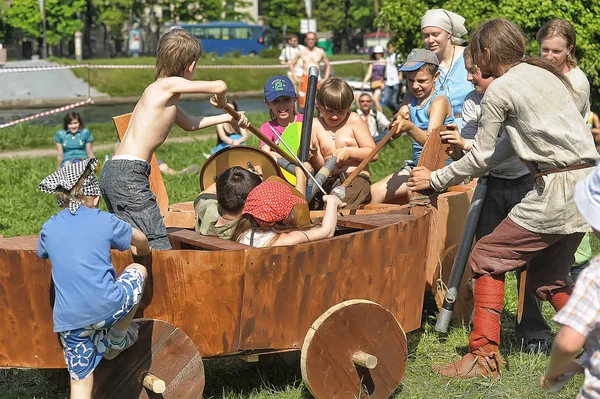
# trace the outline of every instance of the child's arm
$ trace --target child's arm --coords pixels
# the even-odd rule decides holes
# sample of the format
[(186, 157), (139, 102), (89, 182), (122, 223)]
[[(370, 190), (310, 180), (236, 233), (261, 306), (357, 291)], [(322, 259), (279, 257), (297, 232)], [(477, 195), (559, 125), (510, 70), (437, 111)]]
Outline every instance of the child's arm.
[[(212, 126), (224, 123), (231, 123), (235, 125), (236, 122), (230, 115), (226, 114), (204, 117), (192, 117), (186, 114), (184, 110), (178, 105), (177, 108), (177, 113), (175, 123), (186, 131), (194, 131), (203, 129)], [(248, 127), (248, 121), (243, 112), (240, 112), (242, 118), (236, 123), (240, 126)]]
[(166, 90), (173, 94), (193, 93), (214, 94), (220, 100), (218, 103), (222, 109), (226, 102), (227, 85), (223, 80), (207, 81), (189, 80), (179, 77), (170, 77), (164, 79), (166, 86), (167, 84)]
[(64, 158), (64, 153), (62, 144), (56, 143), (57, 153), (57, 169), (60, 169), (61, 164)]
[(88, 158), (93, 158), (94, 156), (92, 147), (92, 143), (91, 142), (87, 142), (89, 143), (86, 143), (86, 151)]
[(319, 240), (326, 238), (332, 237), (334, 234), (337, 222), (337, 209), (345, 205), (340, 199), (333, 195), (324, 195), (323, 198), (326, 204), (325, 209), (325, 214), (323, 217), (321, 225), (306, 231), (296, 231), (280, 234), (272, 245), (282, 246), (283, 245), (292, 245)]
[[(337, 164), (341, 164), (345, 161), (350, 160), (359, 162), (366, 158), (376, 146), (374, 140), (369, 131), (368, 126), (357, 113), (351, 113), (347, 123), (350, 123), (353, 130), (354, 137), (357, 143), (358, 147), (349, 147), (339, 148), (334, 151), (333, 156), (337, 156)], [(376, 161), (378, 158), (378, 154), (373, 157), (372, 162)]]
[(132, 227), (131, 250), (132, 253), (137, 256), (144, 256), (150, 254), (151, 250), (150, 246), (149, 246), (147, 238), (144, 233), (137, 229)]
[(550, 365), (544, 376), (541, 377), (540, 383), (541, 387), (547, 389), (548, 385), (552, 386), (564, 373), (572, 368), (572, 364), (576, 356), (581, 350), (585, 342), (585, 337), (581, 334), (569, 326), (563, 325), (556, 337), (553, 344), (550, 362)]
[(241, 138), (239, 141), (241, 142), (239, 144), (246, 142), (249, 136), (249, 131), (245, 128), (240, 128), (240, 132)]

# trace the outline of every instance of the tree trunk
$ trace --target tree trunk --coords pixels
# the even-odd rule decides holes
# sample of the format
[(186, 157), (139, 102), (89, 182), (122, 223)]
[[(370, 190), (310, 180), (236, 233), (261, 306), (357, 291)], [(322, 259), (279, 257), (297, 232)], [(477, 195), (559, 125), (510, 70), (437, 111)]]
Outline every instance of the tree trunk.
[(86, 0), (86, 8), (84, 16), (84, 21), (83, 42), (84, 52), (83, 56), (86, 56), (85, 52), (87, 51), (87, 58), (91, 58), (93, 55), (93, 50), (91, 44), (91, 33), (93, 17), (93, 5), (91, 0)]

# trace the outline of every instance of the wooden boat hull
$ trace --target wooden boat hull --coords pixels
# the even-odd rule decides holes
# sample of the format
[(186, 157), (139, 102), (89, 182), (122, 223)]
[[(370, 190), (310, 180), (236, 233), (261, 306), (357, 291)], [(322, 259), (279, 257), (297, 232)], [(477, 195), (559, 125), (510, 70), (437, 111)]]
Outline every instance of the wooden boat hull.
[[(405, 209), (385, 214), (386, 222), (375, 222), (370, 229), (353, 232), (318, 242), (286, 247), (256, 248), (229, 251), (175, 250), (153, 252), (149, 279), (137, 316), (163, 320), (179, 328), (192, 339), (203, 357), (267, 349), (299, 349), (311, 324), (331, 306), (348, 299), (367, 299), (380, 304), (391, 311), (407, 332), (420, 327), (426, 272), (426, 257), (431, 213), (417, 217), (407, 215)], [(51, 262), (39, 259), (35, 251), (37, 237), (0, 238), (0, 305), (4, 310), (0, 316), (0, 367), (63, 368), (64, 362), (60, 346), (53, 328), (50, 296), (51, 290)], [(133, 261), (130, 252), (112, 251), (113, 262), (118, 273)], [(355, 224), (361, 224), (359, 215), (354, 215)]]

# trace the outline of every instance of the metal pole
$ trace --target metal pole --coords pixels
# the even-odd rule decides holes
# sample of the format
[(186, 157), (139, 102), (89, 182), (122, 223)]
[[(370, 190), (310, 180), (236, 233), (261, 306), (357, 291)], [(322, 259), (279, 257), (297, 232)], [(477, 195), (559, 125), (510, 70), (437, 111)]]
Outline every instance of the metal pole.
[(45, 7), (45, 3), (44, 1), (44, 6), (42, 11), (43, 23), (43, 34), (42, 55), (42, 59), (47, 59), (48, 54), (47, 49), (47, 44), (46, 23), (46, 16)]

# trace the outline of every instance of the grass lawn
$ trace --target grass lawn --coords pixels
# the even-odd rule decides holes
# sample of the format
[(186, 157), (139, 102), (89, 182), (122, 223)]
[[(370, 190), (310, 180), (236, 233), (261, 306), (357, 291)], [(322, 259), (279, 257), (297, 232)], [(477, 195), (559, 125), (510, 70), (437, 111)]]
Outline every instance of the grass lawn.
[[(74, 74), (88, 82), (98, 90), (113, 96), (140, 96), (148, 84), (154, 80), (154, 69), (92, 69), (82, 68), (73, 70)], [(271, 69), (216, 69), (198, 69), (193, 79), (200, 80), (213, 80), (222, 79), (227, 83), (229, 92), (239, 91), (262, 90), (266, 81), (272, 76), (286, 73), (285, 68)], [(279, 65), (279, 59), (267, 59), (256, 57), (243, 57), (239, 58), (223, 57), (212, 58), (208, 55), (203, 57), (198, 61), (198, 65)], [(141, 57), (139, 58), (119, 58), (86, 60), (86, 63), (95, 64), (126, 65), (155, 65), (155, 57)], [(333, 66), (333, 74), (340, 77), (364, 77), (368, 67), (360, 62), (355, 64), (339, 65)], [(338, 55), (330, 57), (332, 61), (362, 58), (366, 60), (365, 56)], [(81, 63), (74, 60), (61, 58), (52, 60), (64, 64), (76, 64)]]
[[(465, 381), (438, 378), (431, 370), (431, 364), (448, 362), (457, 359), (457, 353), (464, 353), (467, 347), (469, 330), (464, 326), (454, 326), (447, 337), (441, 338), (433, 331), (435, 320), (430, 316), (424, 316), (423, 328), (408, 334), (409, 358), (405, 378), (393, 398), (574, 398), (584, 378), (579, 374), (559, 395), (545, 393), (539, 388), (538, 381), (548, 365), (548, 356), (544, 354), (533, 355), (520, 352), (514, 333), (514, 323), (516, 308), (515, 277), (511, 274), (507, 277), (507, 291), (502, 329), (502, 353), (509, 366), (504, 368), (501, 382), (481, 378)], [(311, 398), (310, 394), (303, 385), (297, 359), (276, 356), (266, 363), (246, 364), (236, 359), (210, 359), (206, 361), (206, 384), (205, 397), (220, 398), (283, 398)], [(0, 161), (0, 187), (11, 187), (0, 191), (0, 234), (7, 236), (37, 234), (43, 222), (58, 210), (53, 196), (39, 192), (36, 185), (55, 168), (55, 157)], [(66, 397), (66, 392), (48, 383), (34, 370), (0, 370), (0, 399)], [(180, 169), (194, 162), (201, 163), (205, 160), (201, 154), (208, 151), (212, 143), (198, 141), (190, 144), (172, 144), (161, 147), (157, 155), (175, 168)], [(404, 137), (387, 145), (380, 155), (379, 161), (372, 165), (374, 181), (401, 167), (410, 154), (410, 141)], [(198, 193), (198, 175), (165, 177), (165, 181), (172, 203), (193, 200)], [(544, 313), (549, 319), (554, 311), (545, 303)], [(101, 160), (105, 153), (99, 152), (98, 156)]]

